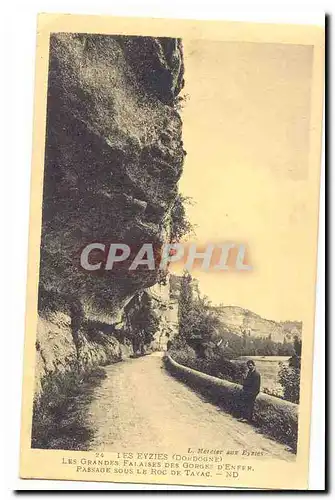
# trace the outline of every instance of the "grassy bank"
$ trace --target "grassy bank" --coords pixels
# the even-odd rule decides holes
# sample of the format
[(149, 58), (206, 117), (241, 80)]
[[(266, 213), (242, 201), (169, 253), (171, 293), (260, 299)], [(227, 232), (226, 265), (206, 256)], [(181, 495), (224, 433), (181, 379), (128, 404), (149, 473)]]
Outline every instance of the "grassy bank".
[(45, 449), (80, 450), (85, 449), (92, 436), (92, 432), (86, 421), (85, 414), (88, 406), (92, 399), (94, 389), (101, 384), (102, 380), (106, 377), (105, 370), (99, 367), (88, 372), (78, 371), (51, 374), (44, 376), (41, 382), (42, 390), (39, 398), (34, 400), (32, 432), (32, 448)]

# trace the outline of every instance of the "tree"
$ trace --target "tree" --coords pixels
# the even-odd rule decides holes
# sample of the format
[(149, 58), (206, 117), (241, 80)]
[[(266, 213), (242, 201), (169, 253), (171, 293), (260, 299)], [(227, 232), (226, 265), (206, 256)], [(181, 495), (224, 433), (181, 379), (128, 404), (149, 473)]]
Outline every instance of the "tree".
[(182, 194), (178, 194), (171, 211), (171, 233), (170, 235), (171, 241), (180, 241), (184, 237), (191, 234), (194, 230), (194, 226), (190, 222), (187, 217), (185, 206), (187, 204), (191, 204), (192, 202), (191, 198), (183, 196)]
[(288, 366), (282, 365), (281, 369), (280, 369), (278, 378), (280, 383), (283, 387), (284, 391), (284, 398), (294, 403), (299, 403), (300, 397), (300, 382), (301, 360), (301, 355), (302, 343), (298, 336), (295, 336), (294, 341), (294, 352), (293, 356), (289, 359)]
[(278, 378), (279, 382), (282, 386), (284, 391), (284, 399), (285, 399), (294, 403), (299, 403), (300, 389), (300, 368), (295, 368), (288, 366), (282, 365), (279, 371)]
[(207, 296), (201, 296), (189, 272), (185, 271), (182, 277), (179, 298), (179, 335), (181, 339), (194, 349), (199, 357), (204, 357), (206, 349), (208, 348), (220, 325), (220, 321), (216, 311), (212, 306)]

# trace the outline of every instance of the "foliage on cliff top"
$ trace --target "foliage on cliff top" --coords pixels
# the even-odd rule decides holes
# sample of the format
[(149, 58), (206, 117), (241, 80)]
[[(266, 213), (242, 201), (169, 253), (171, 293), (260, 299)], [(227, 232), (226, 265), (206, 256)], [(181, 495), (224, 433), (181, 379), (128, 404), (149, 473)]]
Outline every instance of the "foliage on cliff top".
[(187, 215), (186, 208), (187, 205), (192, 205), (193, 202), (191, 198), (183, 195), (180, 192), (177, 196), (173, 206), (171, 210), (171, 233), (170, 238), (172, 242), (177, 242), (184, 238), (193, 234), (195, 230), (195, 226), (190, 221)]

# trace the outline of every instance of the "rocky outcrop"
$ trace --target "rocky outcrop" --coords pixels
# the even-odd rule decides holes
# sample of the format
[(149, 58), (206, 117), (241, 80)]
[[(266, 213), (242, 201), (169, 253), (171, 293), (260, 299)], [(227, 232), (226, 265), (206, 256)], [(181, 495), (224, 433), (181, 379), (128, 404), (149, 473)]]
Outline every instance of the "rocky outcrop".
[(132, 343), (134, 354), (146, 353), (159, 350), (162, 351), (166, 350), (168, 341), (173, 339), (178, 331), (178, 305), (175, 300), (171, 300), (169, 279), (167, 278), (165, 283), (159, 283), (134, 295), (124, 309), (124, 313), (122, 319), (122, 327), (124, 338), (128, 338)]
[(150, 348), (154, 350), (164, 351), (167, 350), (168, 341), (172, 341), (178, 332), (178, 301), (171, 298), (170, 280), (169, 278), (165, 284), (157, 284), (150, 288), (149, 291), (152, 299), (153, 309), (156, 311), (160, 318), (159, 327), (155, 333)]
[(123, 301), (140, 289), (153, 285), (158, 279), (157, 271), (131, 271), (121, 270), (119, 274), (107, 273), (86, 274), (79, 266), (79, 253), (86, 244), (94, 241), (127, 243), (135, 253), (142, 243), (152, 242), (158, 247), (167, 239), (169, 230), (168, 216), (177, 194), (177, 182), (181, 174), (184, 155), (181, 136), (181, 120), (172, 103), (181, 86), (182, 71), (180, 42), (157, 39), (88, 35), (58, 34), (51, 37), (46, 154), (44, 188), (41, 273), (42, 286), (87, 299), (98, 307), (108, 301), (110, 309), (118, 309)]
[[(119, 341), (111, 347), (106, 340), (114, 336), (125, 306), (135, 294), (157, 283), (161, 277), (159, 271), (140, 268), (136, 271), (129, 271), (126, 266), (111, 271), (90, 273), (80, 268), (80, 252), (86, 244), (97, 241), (104, 243), (128, 243), (134, 255), (143, 243), (152, 243), (157, 251), (170, 236), (170, 214), (177, 196), (177, 183), (181, 175), (184, 156), (182, 137), (182, 122), (176, 110), (176, 100), (184, 82), (182, 48), (180, 39), (59, 33), (51, 36), (50, 48), (44, 181), (39, 297), (40, 320), (37, 347), (39, 372), (50, 371), (52, 367), (70, 366), (75, 356), (78, 363), (90, 364), (90, 360), (111, 359), (113, 352), (118, 359)], [(87, 321), (100, 321), (104, 326), (93, 343), (83, 329)]]
[(47, 317), (40, 317), (38, 321), (36, 343), (35, 391), (37, 398), (43, 389), (43, 379), (47, 379), (55, 373), (62, 374), (69, 371), (73, 371), (78, 372), (88, 370), (98, 365), (104, 365), (120, 361), (132, 354), (132, 345), (128, 342), (122, 342), (114, 336), (103, 331), (103, 326), (82, 324), (81, 330), (74, 336), (71, 324), (71, 320), (70, 316), (61, 312), (49, 313)]
[(38, 394), (41, 392), (41, 385), (43, 378), (49, 374), (57, 371), (63, 373), (74, 368), (77, 362), (77, 354), (75, 345), (73, 341), (71, 326), (71, 320), (69, 316), (61, 312), (56, 312), (49, 318), (39, 318), (37, 327), (36, 346), (35, 384), (35, 393)]

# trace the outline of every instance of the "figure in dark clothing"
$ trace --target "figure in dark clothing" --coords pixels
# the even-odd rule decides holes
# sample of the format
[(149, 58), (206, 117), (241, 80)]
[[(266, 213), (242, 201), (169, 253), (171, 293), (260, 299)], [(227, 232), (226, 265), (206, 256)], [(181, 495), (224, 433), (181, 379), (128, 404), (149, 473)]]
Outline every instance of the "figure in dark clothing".
[(248, 371), (247, 375), (243, 383), (243, 396), (242, 415), (242, 419), (251, 422), (253, 417), (253, 411), (256, 398), (260, 391), (261, 379), (260, 374), (257, 372), (254, 361), (250, 360), (247, 363)]

